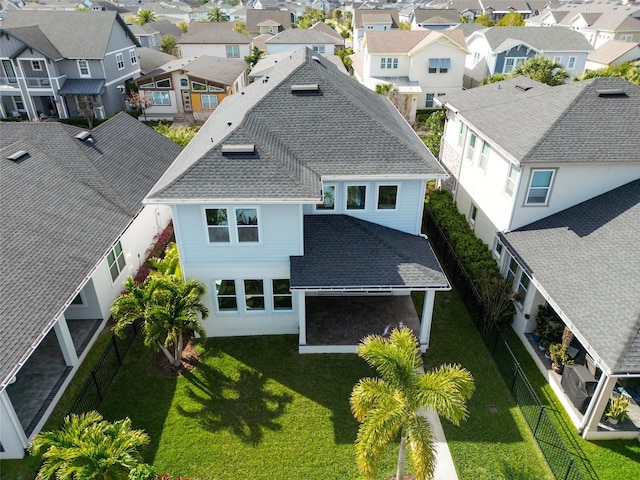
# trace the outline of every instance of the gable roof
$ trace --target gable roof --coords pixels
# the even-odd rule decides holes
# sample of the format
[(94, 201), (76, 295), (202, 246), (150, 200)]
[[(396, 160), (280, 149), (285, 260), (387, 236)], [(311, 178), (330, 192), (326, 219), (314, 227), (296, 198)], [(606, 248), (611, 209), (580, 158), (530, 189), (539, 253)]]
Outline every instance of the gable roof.
[[(258, 61), (249, 74), (249, 78), (260, 78), (270, 73), (278, 64), (280, 62), (289, 58), (292, 53), (289, 51), (266, 55)], [(341, 59), (336, 55), (321, 54), (317, 52), (316, 56), (321, 56), (329, 61), (341, 72), (345, 75), (349, 75)]]
[[(272, 200), (317, 203), (321, 196), (321, 177), (335, 175), (363, 177), (377, 175), (425, 178), (444, 176), (444, 171), (419, 138), (389, 101), (346, 77), (327, 60), (306, 48), (291, 53), (260, 81), (252, 83), (242, 91), (226, 98), (150, 193), (146, 201), (151, 203)], [(224, 144), (255, 144), (255, 154), (235, 158), (222, 154)], [(293, 85), (319, 85), (316, 93), (292, 93)], [(354, 125), (367, 126), (354, 129)]]
[[(2, 24), (2, 29), (12, 29), (16, 27), (37, 27), (56, 50), (62, 58), (75, 59), (103, 59), (107, 50), (107, 46), (116, 22), (131, 40), (133, 45), (139, 46), (135, 37), (118, 14), (114, 11), (43, 11), (33, 10), (29, 11), (13, 10), (6, 14)], [(44, 52), (34, 45), (39, 51)]]
[(399, 14), (397, 8), (360, 8), (353, 11), (353, 21), (356, 28), (363, 28), (365, 23), (371, 24), (376, 23), (390, 23), (393, 30), (399, 28)]
[[(17, 39), (27, 46), (31, 47), (49, 58), (53, 60), (59, 60), (64, 57), (51, 42), (38, 26), (27, 26), (22, 27), (5, 28), (1, 31), (10, 35)], [(9, 57), (9, 52), (1, 51), (0, 55), (4, 57)], [(23, 51), (19, 50), (14, 53), (14, 57)]]
[[(93, 142), (82, 142), (73, 136), (83, 130), (55, 122), (38, 123), (24, 122), (3, 124), (0, 136), (0, 189), (2, 200), (0, 212), (0, 234), (3, 240), (0, 258), (0, 271), (13, 273), (0, 277), (0, 348), (4, 353), (0, 358), (0, 384), (3, 388), (36, 347), (76, 295), (78, 287), (86, 282), (98, 264), (141, 209), (144, 196), (180, 151), (180, 147), (123, 112), (92, 130)], [(29, 156), (17, 163), (6, 158), (18, 150), (25, 150)]]
[(457, 9), (452, 9), (422, 8), (419, 7), (414, 9), (415, 22), (419, 24), (423, 23), (436, 24), (448, 24), (446, 23), (456, 24), (460, 24), (460, 15)]
[(639, 53), (638, 55), (640, 58), (640, 43), (636, 42), (629, 42), (618, 40), (610, 40), (589, 54), (586, 60), (607, 65), (612, 63), (627, 53), (634, 49), (638, 49)]
[(260, 30), (258, 26), (260, 23), (270, 20), (276, 22), (276, 26), (281, 25), (285, 29), (290, 29), (293, 22), (293, 15), (289, 10), (269, 9), (258, 9), (248, 8), (247, 13), (246, 26), (247, 32), (257, 34)]
[(200, 55), (202, 56), (173, 60), (161, 66), (136, 80), (139, 85), (154, 77), (179, 70), (185, 71), (189, 76), (211, 81), (225, 85), (232, 85), (237, 78), (246, 70), (246, 63), (243, 59), (233, 58), (216, 57), (207, 55)]
[[(521, 77), (512, 79), (452, 94), (442, 99), (444, 105), (453, 110), (476, 130), (486, 137), (492, 144), (500, 147), (520, 163), (569, 162), (640, 162), (640, 136), (632, 133), (640, 131), (640, 87), (618, 77), (598, 78), (552, 87)], [(599, 91), (614, 91), (620, 90), (624, 95), (608, 97), (599, 97)], [(518, 85), (532, 87), (526, 91), (519, 90)]]
[(411, 50), (421, 44), (429, 44), (443, 38), (443, 37), (466, 52), (466, 43), (462, 32), (458, 30), (428, 30), (424, 29), (412, 30), (398, 30), (376, 31), (369, 31), (365, 32), (365, 38), (367, 51), (371, 54), (401, 53), (410, 54)]
[(331, 36), (334, 40), (335, 45), (345, 45), (345, 39), (334, 29), (330, 26), (324, 22), (317, 22), (311, 26), (311, 30), (319, 31)]
[(181, 36), (179, 43), (182, 44), (249, 44), (250, 40), (247, 36), (235, 31), (233, 22), (191, 22), (189, 25), (189, 30)]
[(329, 44), (333, 45), (335, 41), (335, 38), (319, 30), (309, 29), (302, 29), (298, 28), (294, 29), (286, 29), (265, 41), (269, 45), (274, 44)]
[(501, 235), (508, 248), (519, 256), (527, 271), (552, 299), (570, 322), (574, 324), (581, 336), (581, 340), (589, 350), (596, 353), (613, 373), (640, 373), (640, 279), (638, 273), (640, 266), (640, 179), (524, 227)]
[(140, 67), (140, 71), (141, 75), (145, 75), (150, 72), (171, 61), (176, 60), (176, 57), (172, 55), (153, 49), (145, 47), (139, 47), (137, 49)]
[(475, 36), (484, 36), (486, 39), (492, 51), (502, 51), (511, 47), (516, 43), (524, 43), (534, 48), (540, 52), (546, 52), (550, 51), (589, 52), (594, 49), (582, 34), (573, 30), (566, 28), (534, 28), (512, 27), (491, 27), (471, 34), (471, 39)]

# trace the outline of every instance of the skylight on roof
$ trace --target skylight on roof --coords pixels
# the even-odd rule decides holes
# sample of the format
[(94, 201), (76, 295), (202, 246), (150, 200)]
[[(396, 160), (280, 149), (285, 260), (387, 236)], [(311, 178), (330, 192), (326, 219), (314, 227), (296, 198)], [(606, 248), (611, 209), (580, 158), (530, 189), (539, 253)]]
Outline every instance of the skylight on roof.
[(533, 88), (533, 87), (530, 86), (525, 84), (517, 84), (515, 88), (521, 91), (527, 91)]
[(83, 141), (90, 137), (91, 137), (91, 132), (89, 131), (84, 130), (75, 135), (75, 138), (81, 141)]

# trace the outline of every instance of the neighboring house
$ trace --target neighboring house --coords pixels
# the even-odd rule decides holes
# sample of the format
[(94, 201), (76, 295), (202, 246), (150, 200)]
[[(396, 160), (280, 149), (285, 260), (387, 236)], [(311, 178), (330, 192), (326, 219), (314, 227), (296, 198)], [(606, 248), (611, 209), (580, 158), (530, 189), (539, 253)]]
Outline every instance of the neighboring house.
[(592, 52), (588, 55), (585, 70), (596, 70), (610, 66), (616, 67), (623, 63), (640, 59), (640, 43), (627, 42), (618, 40), (611, 40)]
[(334, 54), (335, 37), (316, 29), (298, 29), (288, 29), (281, 32), (266, 40), (265, 44), (268, 54), (288, 52), (307, 47), (318, 53)]
[(465, 87), (472, 87), (481, 83), (484, 78), (498, 73), (503, 74), (508, 74), (520, 64), (531, 58), (538, 56), (545, 56), (557, 61), (568, 71), (571, 77), (581, 75), (584, 71), (587, 55), (594, 49), (580, 33), (568, 29), (560, 28), (547, 29), (515, 27), (491, 27), (471, 33), (467, 39), (469, 54), (466, 60)]
[(339, 50), (345, 48), (345, 39), (333, 28), (325, 22), (317, 22), (310, 28), (311, 30), (324, 33), (328, 35), (333, 38), (334, 50)]
[(136, 274), (155, 235), (161, 232), (170, 220), (170, 210), (161, 206), (143, 206), (142, 200), (182, 148), (123, 112), (90, 131), (55, 122), (11, 122), (0, 126), (0, 187), (2, 191), (2, 208), (0, 212), (0, 234), (2, 238), (1, 270), (8, 273), (0, 278), (0, 350), (0, 458), (22, 458), (30, 442), (40, 430), (110, 317), (110, 305), (121, 293), (125, 279)]
[[(440, 165), (390, 102), (347, 78), (326, 59), (305, 48), (292, 53), (265, 77), (224, 101), (148, 195), (146, 205), (171, 205), (183, 275), (203, 282), (209, 289), (203, 300), (210, 313), (203, 325), (208, 336), (298, 334), (300, 352), (354, 352), (363, 335), (375, 332), (380, 334), (401, 322), (415, 330), (423, 350), (427, 349), (435, 292), (451, 288), (421, 229), (426, 181), (446, 177)], [(421, 320), (417, 315), (411, 301), (410, 291), (426, 292)]]
[(247, 36), (235, 31), (233, 23), (227, 22), (191, 22), (187, 33), (183, 34), (179, 43), (179, 47), (182, 58), (187, 58), (205, 55), (218, 57), (242, 59), (250, 53), (250, 40)]
[(171, 61), (176, 60), (175, 56), (156, 50), (148, 48), (137, 48), (141, 75), (145, 75), (154, 70)]
[[(261, 58), (248, 75), (250, 80), (251, 81), (255, 81), (267, 76), (280, 63), (287, 60), (290, 60), (290, 52), (284, 52), (282, 53), (265, 55), (263, 58)], [(336, 55), (331, 55), (319, 54), (329, 61), (340, 71), (347, 76), (349, 75), (341, 59)]]
[(140, 94), (147, 98), (150, 104), (143, 111), (144, 117), (153, 119), (173, 118), (185, 114), (192, 115), (195, 120), (204, 121), (218, 106), (224, 98), (242, 89), (246, 83), (246, 63), (240, 59), (225, 58), (204, 55), (197, 57), (174, 60), (164, 65), (136, 80)]
[(247, 8), (246, 28), (249, 36), (254, 37), (265, 33), (276, 34), (286, 29), (291, 29), (294, 21), (293, 13), (288, 10), (272, 9), (267, 9)]
[(399, 14), (396, 8), (359, 8), (354, 10), (352, 23), (353, 27), (352, 37), (353, 39), (353, 47), (354, 53), (358, 53), (361, 47), (361, 43), (364, 38), (365, 32), (372, 31), (385, 31), (393, 29), (399, 29)]
[[(442, 98), (447, 117), (440, 158), (454, 180), (451, 184), (459, 211), (465, 215), (476, 235), (489, 245), (505, 277), (513, 282), (516, 307), (514, 328), (532, 354), (535, 350), (524, 336), (536, 326), (534, 321), (539, 305), (549, 303), (574, 334), (584, 359), (587, 353), (602, 373), (594, 397), (584, 413), (565, 402), (567, 411), (585, 439), (638, 437), (638, 427), (627, 431), (598, 429), (598, 425), (616, 381), (626, 377), (640, 377), (640, 337), (638, 327), (640, 300), (636, 273), (640, 266), (636, 240), (640, 235), (640, 117), (640, 87), (619, 78), (599, 78), (552, 87), (519, 77)], [(566, 400), (561, 386), (534, 353), (535, 358), (561, 399)]]
[(160, 1), (160, 2), (147, 3), (144, 5), (138, 5), (138, 10), (150, 9), (154, 12), (159, 20), (167, 20), (176, 24), (180, 22), (189, 22), (192, 9), (192, 7), (183, 2), (173, 0), (169, 2)]
[(11, 11), (2, 22), (2, 34), (0, 38), (0, 81), (1, 117), (22, 116), (35, 120), (43, 116), (64, 118), (75, 117), (92, 111), (97, 118), (104, 118), (123, 109), (123, 90), (125, 83), (138, 77), (140, 70), (136, 49), (138, 45), (133, 35), (119, 15), (115, 12)]
[(546, 0), (449, 0), (447, 6), (458, 11), (461, 16), (465, 17), (472, 22), (480, 15), (487, 14), (491, 20), (496, 22), (509, 13), (513, 12), (520, 13), (524, 19), (537, 15), (549, 2)]
[(352, 56), (354, 74), (357, 80), (371, 90), (376, 90), (376, 85), (391, 84), (402, 94), (406, 96), (406, 105), (409, 112), (407, 116), (410, 123), (415, 122), (416, 109), (434, 108), (434, 98), (462, 90), (465, 58), (468, 53), (462, 32), (455, 30), (430, 31), (420, 30), (395, 30), (384, 32), (367, 32), (364, 39), (361, 52)]
[(452, 29), (457, 27), (461, 24), (460, 14), (457, 10), (453, 9), (427, 8), (415, 8), (409, 20), (411, 24), (411, 29), (418, 29), (420, 28), (430, 30)]
[(165, 37), (172, 36), (178, 44), (183, 33), (175, 24), (166, 20), (161, 20), (153, 22), (149, 22), (143, 25), (139, 25), (135, 23), (129, 24), (127, 25), (134, 35), (140, 46), (154, 49), (155, 50), (160, 50), (161, 46), (161, 40)]
[(558, 26), (572, 29), (584, 35), (594, 48), (598, 48), (611, 39), (633, 42), (640, 42), (640, 7), (636, 2), (624, 5), (617, 1), (600, 1), (596, 2), (574, 3), (562, 2), (558, 7), (544, 9), (539, 15), (526, 21), (527, 26)]

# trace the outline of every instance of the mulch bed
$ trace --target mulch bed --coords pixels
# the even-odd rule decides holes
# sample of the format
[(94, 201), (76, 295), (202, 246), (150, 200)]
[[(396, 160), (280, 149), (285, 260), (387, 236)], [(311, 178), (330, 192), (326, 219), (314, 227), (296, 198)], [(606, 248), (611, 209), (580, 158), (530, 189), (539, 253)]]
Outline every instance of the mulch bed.
[(197, 365), (199, 361), (199, 354), (194, 347), (192, 335), (188, 333), (183, 333), (183, 344), (185, 345), (182, 354), (182, 362), (180, 366), (174, 366), (170, 364), (167, 358), (162, 351), (159, 351), (156, 356), (155, 363), (155, 368), (161, 375), (169, 377), (175, 377), (180, 376), (194, 369)]

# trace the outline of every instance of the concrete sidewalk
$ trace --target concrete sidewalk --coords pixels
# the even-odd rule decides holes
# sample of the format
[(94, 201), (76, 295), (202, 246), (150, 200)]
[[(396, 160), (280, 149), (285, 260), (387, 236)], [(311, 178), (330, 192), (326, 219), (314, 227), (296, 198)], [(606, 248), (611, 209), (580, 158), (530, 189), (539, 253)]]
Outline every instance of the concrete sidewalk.
[(428, 419), (432, 426), (434, 434), (436, 446), (436, 464), (435, 473), (433, 479), (436, 480), (457, 480), (458, 478), (452, 458), (446, 440), (439, 417), (435, 411), (431, 410), (425, 410), (422, 414)]

